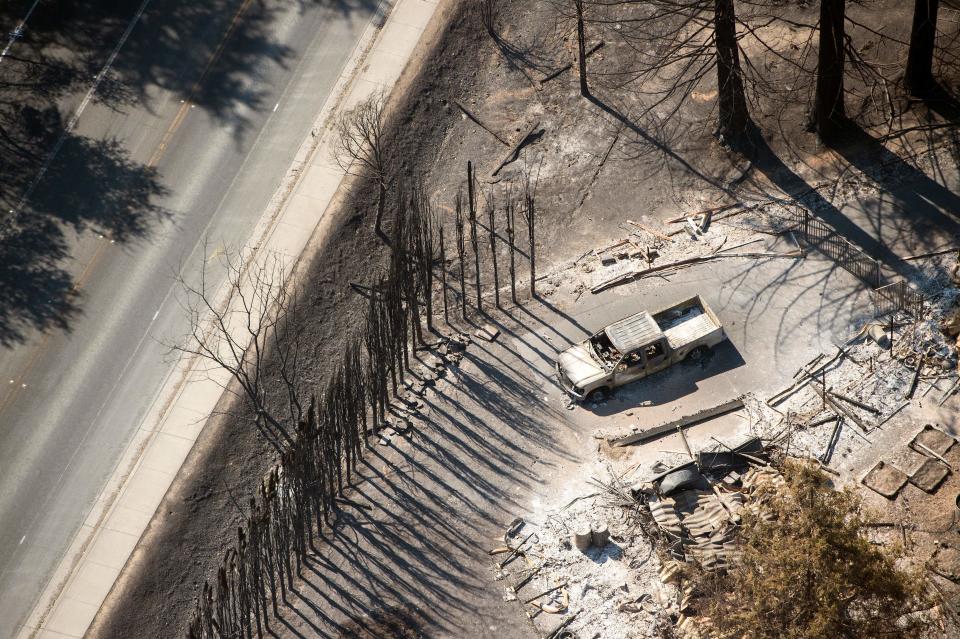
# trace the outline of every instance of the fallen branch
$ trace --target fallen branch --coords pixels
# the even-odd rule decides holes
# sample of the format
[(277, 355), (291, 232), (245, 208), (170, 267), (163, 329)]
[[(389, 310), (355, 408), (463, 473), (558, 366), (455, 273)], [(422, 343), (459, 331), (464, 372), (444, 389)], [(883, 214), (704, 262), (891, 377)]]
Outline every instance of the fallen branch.
[[(769, 200), (771, 201), (756, 204), (751, 206), (746, 206), (733, 210), (729, 210), (714, 218), (712, 221), (717, 222), (753, 209), (766, 204), (776, 202), (776, 200)], [(672, 236), (685, 232), (685, 227), (680, 228), (669, 232), (667, 235)]]
[(717, 250), (715, 254), (723, 253), (752, 244), (763, 241), (763, 238), (755, 238), (755, 239), (745, 242), (729, 247), (722, 247)]
[(719, 213), (739, 206), (747, 206), (741, 202), (732, 203), (718, 206), (691, 213), (688, 213), (678, 217), (667, 220), (668, 223), (684, 223), (687, 219), (696, 217), (700, 215)]
[(508, 142), (502, 138), (495, 132), (487, 126), (475, 115), (457, 100), (453, 101), (459, 109), (471, 120), (495, 138), (502, 144), (505, 146), (509, 146)]
[(957, 252), (959, 250), (956, 248), (949, 248), (923, 254), (915, 255), (910, 256), (902, 258), (903, 261), (911, 261), (916, 260), (948, 254)]

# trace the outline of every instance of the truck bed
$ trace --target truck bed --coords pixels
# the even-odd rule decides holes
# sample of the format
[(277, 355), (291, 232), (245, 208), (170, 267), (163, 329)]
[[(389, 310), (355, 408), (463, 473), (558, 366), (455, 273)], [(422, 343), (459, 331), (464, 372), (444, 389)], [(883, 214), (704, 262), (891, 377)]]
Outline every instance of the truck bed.
[(706, 312), (687, 315), (680, 321), (665, 329), (664, 333), (671, 348), (675, 349), (703, 338), (719, 328)]

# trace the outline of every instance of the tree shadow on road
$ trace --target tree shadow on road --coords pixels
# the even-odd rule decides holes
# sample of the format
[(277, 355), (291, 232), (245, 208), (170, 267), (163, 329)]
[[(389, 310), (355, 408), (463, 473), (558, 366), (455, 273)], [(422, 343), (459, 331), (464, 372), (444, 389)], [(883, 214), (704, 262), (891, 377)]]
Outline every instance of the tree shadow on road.
[[(48, 125), (41, 136), (21, 139), (27, 154), (38, 154), (49, 144), (56, 145), (59, 151), (38, 180), (33, 165), (22, 162), (24, 155), (0, 155), (0, 171), (4, 174), (7, 186), (20, 187), (0, 192), (0, 205), (8, 211), (0, 220), (0, 287), (4, 292), (4, 303), (0, 308), (0, 345), (10, 347), (25, 340), (34, 331), (69, 330), (71, 322), (81, 310), (77, 284), (68, 270), (72, 237), (88, 230), (99, 234), (104, 242), (130, 243), (148, 238), (151, 227), (168, 214), (154, 202), (167, 193), (155, 170), (134, 162), (118, 142), (111, 140), (94, 140), (69, 133), (53, 107), (44, 114)], [(56, 185), (71, 185), (65, 189)]]
[[(142, 108), (153, 113), (169, 93), (186, 108), (194, 106), (232, 130), (236, 139), (249, 129), (251, 114), (267, 109), (268, 71), (291, 64), (295, 51), (276, 40), (297, 8), (285, 4), (235, 0), (187, 3), (170, 0), (121, 0), (115, 3), (83, 0), (76, 2), (38, 5), (0, 65), (0, 211), (0, 284), (6, 292), (0, 316), (0, 345), (11, 347), (26, 340), (33, 331), (68, 330), (83, 308), (76, 274), (84, 266), (71, 264), (74, 237), (89, 231), (101, 235), (106, 242), (125, 244), (147, 240), (159, 221), (168, 216), (158, 203), (167, 193), (153, 162), (136, 161), (118, 138), (87, 138), (78, 133), (73, 116), (84, 95), (119, 112)], [(303, 0), (299, 6), (301, 18), (312, 7), (310, 18), (322, 24), (332, 14), (364, 16), (378, 8), (377, 0)], [(0, 25), (16, 26), (28, 7), (6, 2), (0, 9)]]

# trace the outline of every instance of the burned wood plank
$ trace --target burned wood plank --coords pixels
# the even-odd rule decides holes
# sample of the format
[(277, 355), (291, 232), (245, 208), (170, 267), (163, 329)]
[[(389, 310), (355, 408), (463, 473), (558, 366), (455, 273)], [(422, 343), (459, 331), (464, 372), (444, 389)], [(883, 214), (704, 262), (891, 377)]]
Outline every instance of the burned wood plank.
[(626, 222), (662, 240), (669, 242), (673, 242), (673, 239), (667, 235), (643, 224), (629, 219), (627, 219)]
[(679, 268), (716, 259), (735, 258), (749, 258), (753, 259), (772, 258), (798, 258), (803, 256), (797, 252), (789, 253), (781, 253), (769, 252), (767, 253), (724, 253), (701, 256), (681, 260), (619, 275), (609, 280), (600, 283), (591, 288), (591, 292), (596, 294), (612, 286), (625, 283), (658, 272), (674, 268)]
[(858, 416), (835, 399), (832, 393), (827, 389), (817, 380), (811, 377), (810, 382), (815, 388), (820, 396), (824, 399), (825, 404), (857, 425), (864, 433), (868, 433), (870, 430), (869, 426)]
[(880, 410), (874, 407), (847, 396), (831, 390), (827, 392), (834, 398), (839, 399), (859, 408), (876, 415), (880, 414)]
[(810, 365), (819, 362), (822, 358), (818, 357), (800, 369), (798, 373), (799, 379), (795, 382), (785, 389), (769, 397), (766, 402), (768, 406), (773, 407), (784, 401), (790, 396), (799, 390), (809, 381), (811, 377), (820, 373), (826, 368), (831, 365), (841, 357), (846, 355), (845, 349), (838, 347), (837, 352), (828, 361), (818, 364), (814, 369), (807, 369)]
[[(540, 84), (542, 85), (558, 77), (568, 70), (572, 68), (572, 63), (568, 63), (540, 80)], [(588, 58), (594, 53), (606, 45), (604, 41), (601, 41), (592, 47), (585, 53), (585, 57)]]
[(641, 443), (673, 432), (679, 429), (687, 428), (741, 409), (744, 405), (743, 396), (741, 396), (723, 403), (646, 430), (621, 437), (608, 440), (610, 445), (620, 447), (636, 443)]
[(537, 120), (525, 135), (520, 138), (518, 142), (504, 158), (491, 175), (495, 177), (505, 166), (517, 160), (522, 149), (527, 145), (538, 139), (542, 135), (544, 130), (537, 131), (541, 124)]

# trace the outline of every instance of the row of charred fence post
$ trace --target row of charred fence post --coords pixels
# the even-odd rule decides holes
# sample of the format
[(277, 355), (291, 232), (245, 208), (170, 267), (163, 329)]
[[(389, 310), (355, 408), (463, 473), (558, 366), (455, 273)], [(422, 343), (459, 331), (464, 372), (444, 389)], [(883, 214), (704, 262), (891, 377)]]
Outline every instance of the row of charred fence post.
[[(186, 634), (191, 639), (263, 637), (269, 631), (270, 618), (276, 618), (313, 543), (331, 521), (337, 500), (352, 478), (371, 439), (385, 423), (390, 402), (403, 390), (404, 374), (410, 370), (411, 350), (425, 343), (424, 332), (434, 330), (434, 296), (439, 285), (444, 321), (450, 325), (451, 295), (465, 321), (469, 315), (468, 299), (474, 292), (477, 311), (483, 312), (481, 261), (486, 248), (480, 238), (481, 224), (472, 167), (468, 166), (467, 194), (457, 194), (453, 219), (456, 258), (449, 270), (443, 225), (419, 185), (408, 190), (396, 189), (389, 266), (370, 290), (365, 323), (348, 341), (335, 371), (325, 387), (313, 396), (279, 462), (262, 481), (256, 497), (251, 497), (244, 523), (237, 530), (235, 544), (227, 552), (212, 583), (205, 582)], [(530, 265), (530, 294), (535, 295), (535, 197), (528, 180), (518, 188), (504, 187), (499, 204), (491, 193), (484, 202), (493, 278), (494, 304), (500, 307), (498, 245), (505, 240), (496, 230), (497, 217), (505, 218), (507, 263), (512, 300), (517, 303), (517, 253)], [(525, 228), (527, 256), (516, 245), (518, 213)]]

